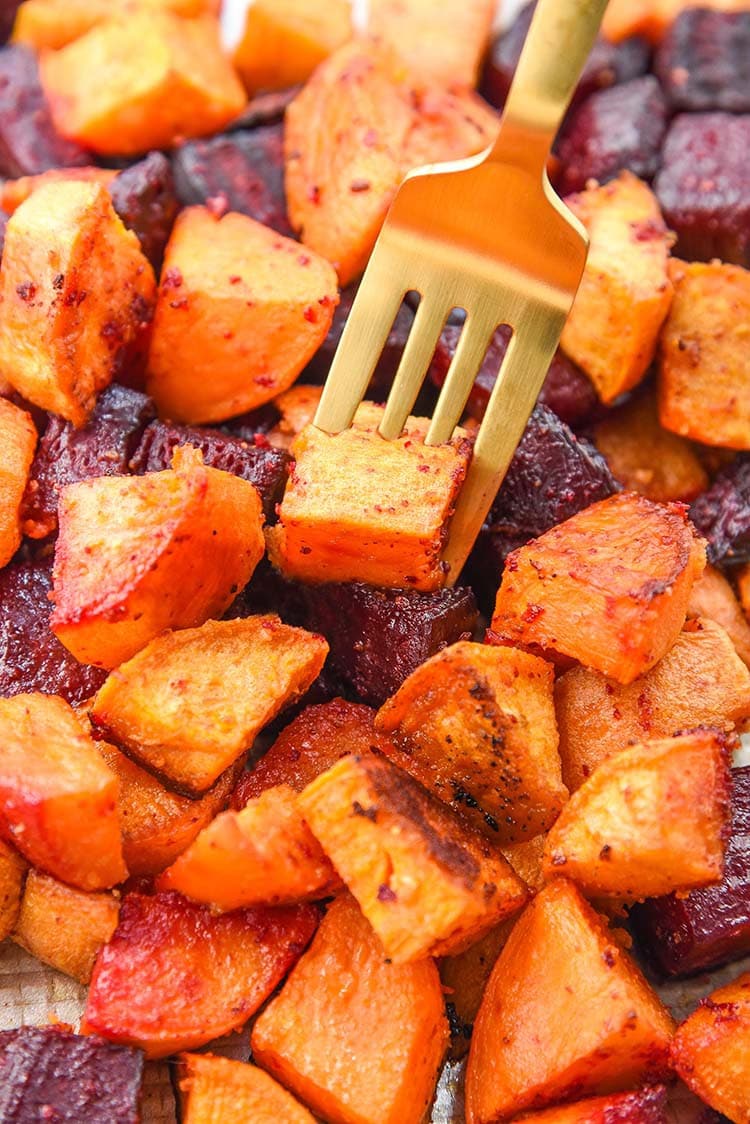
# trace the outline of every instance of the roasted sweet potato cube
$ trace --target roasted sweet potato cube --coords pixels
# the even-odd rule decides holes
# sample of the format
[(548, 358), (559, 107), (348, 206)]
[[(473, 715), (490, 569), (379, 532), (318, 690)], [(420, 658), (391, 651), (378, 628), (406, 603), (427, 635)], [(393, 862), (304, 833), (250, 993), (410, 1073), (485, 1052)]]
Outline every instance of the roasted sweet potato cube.
[(479, 67), (487, 47), (496, 7), (493, 0), (454, 0), (440, 9), (440, 19), (431, 0), (418, 0), (405, 3), (401, 0), (370, 0), (368, 30), (381, 38), (399, 52), (417, 81), (461, 88), (476, 85)]
[(366, 402), (357, 412), (352, 427), (333, 437), (311, 425), (296, 438), (290, 449), (296, 463), (279, 510), (280, 526), (268, 530), (269, 549), (273, 563), (289, 578), (316, 582), (363, 581), (381, 587), (433, 590), (443, 585), (445, 575), (440, 560), (449, 520), (470, 459), (470, 445), (462, 431), (447, 445), (425, 446), (426, 419), (408, 418), (402, 437), (385, 442), (377, 431), (383, 410)]
[(0, 568), (6, 565), (14, 555), (21, 542), (21, 506), (27, 483), (37, 441), (37, 432), (30, 414), (0, 396)]
[(750, 624), (747, 619), (730, 583), (720, 571), (711, 566), (707, 566), (700, 578), (693, 587), (688, 608), (688, 616), (711, 620), (720, 625), (730, 637), (737, 653), (746, 665), (750, 666)]
[(565, 873), (588, 897), (613, 896), (631, 901), (678, 891), (685, 891), (720, 881), (723, 871), (725, 842), (729, 832), (730, 772), (728, 754), (737, 742), (720, 731), (701, 729), (671, 738), (656, 739), (622, 750), (602, 763), (572, 796), (546, 838), (543, 868), (546, 878)]
[(705, 548), (680, 505), (658, 505), (634, 493), (624, 493), (596, 503), (508, 556), (492, 619), (492, 637), (499, 642), (531, 647), (551, 656), (570, 657), (627, 685), (650, 669), (669, 651), (683, 626), (692, 587), (705, 567)]
[(469, 825), (464, 825), (410, 777), (382, 757), (348, 755), (310, 784), (297, 799), (304, 817), (380, 939), (388, 955), (396, 963), (459, 952), (524, 904), (528, 892), (499, 851)]
[(404, 172), (426, 164), (464, 158), (486, 149), (498, 134), (499, 116), (474, 90), (458, 89), (448, 90), (439, 85), (411, 89), (410, 94), (416, 114), (414, 122), (405, 142), (403, 161)]
[(119, 901), (111, 894), (86, 892), (66, 885), (36, 870), (30, 870), (26, 879), (20, 912), (12, 934), (14, 941), (39, 960), (85, 984), (89, 982), (99, 950), (110, 940), (118, 923)]
[(155, 298), (155, 282), (152, 268), (143, 255), (137, 237), (123, 226), (113, 207), (108, 191), (101, 184), (69, 180), (51, 183), (38, 189), (14, 212), (7, 225), (0, 274), (0, 373), (31, 403), (59, 414), (80, 427), (90, 415), (97, 395), (118, 373), (137, 369), (142, 362)]
[(496, 926), (462, 952), (442, 959), (438, 963), (441, 981), (446, 995), (446, 1005), (451, 1031), (450, 1057), (455, 1060), (462, 1058), (468, 1053), (473, 1024), (480, 1006), (483, 994), (494, 965), (512, 930), (516, 917), (510, 917)]
[(117, 931), (97, 957), (82, 1026), (84, 1033), (100, 1033), (112, 1041), (140, 1046), (151, 1059), (194, 1048), (241, 1027), (275, 989), (306, 947), (318, 923), (318, 910), (311, 905), (243, 910), (218, 916), (172, 892), (150, 895), (132, 892), (123, 899)]
[[(113, 17), (129, 13), (133, 7), (132, 0), (26, 0), (18, 14), (13, 31), (14, 41), (28, 44), (39, 52), (49, 49), (56, 50), (81, 37), (95, 27)], [(153, 11), (166, 10), (186, 18), (196, 17), (206, 14), (218, 14), (219, 4), (214, 0), (138, 0), (138, 6)]]
[(542, 1108), (570, 1095), (617, 1091), (668, 1074), (672, 1019), (633, 961), (628, 957), (571, 882), (558, 878), (536, 897), (515, 925), (491, 975), (474, 1028), (467, 1071), (466, 1098), (467, 1124), (487, 1124), (508, 1118), (525, 1109)]
[(113, 671), (95, 697), (90, 713), (94, 725), (139, 763), (185, 795), (202, 795), (252, 744), (257, 734), (287, 703), (304, 694), (320, 672), (328, 649), (323, 637), (284, 624), (274, 615), (224, 621), (209, 620), (201, 628), (164, 633), (122, 666)]
[(509, 648), (461, 642), (440, 651), (415, 671), (379, 712), (375, 724), (390, 740), (381, 751), (488, 837), (504, 843), (537, 835), (553, 823), (568, 795), (561, 778), (552, 692), (553, 668), (537, 657)]
[(292, 1095), (257, 1066), (209, 1054), (185, 1054), (180, 1057), (179, 1083), (182, 1124), (223, 1124), (230, 1119), (242, 1119), (259, 1124), (272, 1124), (277, 1121), (286, 1124), (314, 1124), (314, 1118)]
[(432, 960), (396, 965), (384, 956), (382, 946), (352, 898), (345, 894), (332, 903), (311, 945), (280, 992), (257, 1019), (250, 1037), (254, 1059), (319, 1115), (342, 1124), (419, 1124), (431, 1100), (449, 1036), (438, 972)]
[[(138, 8), (106, 21), (61, 50), (44, 54), (40, 63), (41, 77), (56, 127), (63, 136), (75, 140), (98, 153), (130, 155), (172, 146), (177, 139), (206, 135), (219, 130), (240, 113), (246, 101), (244, 91), (220, 45), (217, 22), (210, 17), (184, 20), (169, 12)], [(100, 80), (106, 71), (107, 82)]]
[(750, 1072), (746, 1063), (750, 1046), (750, 973), (745, 973), (732, 982), (712, 992), (677, 1030), (672, 1049), (673, 1064), (679, 1075), (701, 1099), (733, 1121), (744, 1121), (750, 1118)]
[(747, 366), (744, 327), (750, 317), (750, 272), (738, 266), (716, 262), (675, 263), (670, 272), (675, 286), (674, 299), (661, 336), (659, 367), (659, 412), (662, 425), (680, 435), (711, 445), (750, 450), (750, 373)]
[(36, 694), (23, 694), (0, 700), (0, 830), (33, 865), (83, 890), (95, 890), (109, 887), (123, 880), (128, 875), (122, 857), (121, 834), (116, 804), (118, 780), (104, 762), (91, 739), (85, 735), (72, 708), (59, 697)]
[(352, 36), (352, 20), (351, 7), (347, 0), (332, 0), (323, 4), (312, 3), (308, 0), (257, 0), (247, 9), (243, 34), (233, 56), (234, 65), (249, 93), (265, 90), (280, 90), (306, 82), (321, 63)]
[(292, 788), (282, 785), (268, 789), (258, 797), (250, 800), (241, 811), (230, 810), (216, 817), (177, 860), (160, 876), (157, 885), (162, 890), (175, 890), (196, 901), (203, 902), (223, 911), (261, 904), (282, 904), (322, 898), (340, 886), (340, 879), (297, 808), (296, 795)]
[(587, 1099), (571, 1104), (524, 1115), (518, 1119), (526, 1124), (668, 1124), (667, 1109), (667, 1091), (664, 1085), (655, 1085), (634, 1091)]
[(701, 725), (727, 727), (750, 715), (750, 673), (735, 651), (730, 637), (719, 624), (701, 618), (689, 622), (670, 650), (651, 671), (626, 687), (594, 671), (579, 667), (571, 669), (559, 678), (555, 686), (555, 700), (559, 732), (563, 779), (572, 792), (577, 789), (600, 763), (627, 746)]
[(12, 931), (16, 923), (20, 908), (27, 865), (25, 861), (17, 851), (0, 839), (0, 940), (4, 940)]
[(261, 503), (254, 486), (231, 474), (202, 465), (201, 454), (188, 447), (175, 450), (172, 469), (139, 477), (98, 477), (62, 488), (58, 512), (60, 533), (55, 548), (52, 630), (80, 662), (111, 668), (130, 658), (166, 628), (186, 628), (223, 613), (251, 576), (264, 551)]
[(5, 181), (0, 191), (0, 205), (7, 215), (12, 215), (19, 206), (37, 189), (50, 183), (64, 182), (68, 180), (99, 183), (106, 187), (117, 175), (117, 171), (91, 166), (56, 168), (34, 175), (29, 175)]
[(308, 425), (312, 423), (322, 395), (322, 387), (314, 385), (296, 384), (274, 398), (273, 405), (279, 410), (280, 416), (278, 423), (269, 431), (269, 439), (273, 445), (287, 449), (294, 438)]
[(566, 201), (587, 229), (591, 246), (583, 278), (561, 338), (562, 348), (592, 380), (602, 400), (608, 403), (640, 382), (654, 358), (659, 333), (672, 299), (672, 287), (667, 268), (670, 239), (655, 197), (647, 185), (627, 171), (603, 186), (593, 186)]
[(146, 384), (162, 415), (177, 421), (196, 423), (222, 420), (264, 404), (291, 384), (326, 337), (338, 299), (336, 276), (330, 264), (312, 251), (301, 252), (299, 244), (246, 216), (232, 212), (220, 217), (206, 207), (191, 207), (180, 213), (168, 244), (155, 316)]

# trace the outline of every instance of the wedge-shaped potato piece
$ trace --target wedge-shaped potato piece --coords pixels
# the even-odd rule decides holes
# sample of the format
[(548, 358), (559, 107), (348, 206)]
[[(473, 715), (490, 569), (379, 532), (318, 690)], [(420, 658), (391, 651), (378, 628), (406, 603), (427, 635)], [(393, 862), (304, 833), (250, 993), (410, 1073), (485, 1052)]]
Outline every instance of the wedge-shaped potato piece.
[(456, 498), (467, 470), (471, 449), (462, 429), (449, 444), (434, 446), (424, 445), (428, 420), (409, 417), (401, 438), (385, 442), (377, 431), (384, 410), (366, 402), (358, 410), (351, 428), (332, 436), (310, 425), (289, 447), (296, 463), (279, 509), (280, 526), (269, 529), (267, 540), (272, 561), (289, 578), (313, 582), (362, 581), (377, 586), (428, 591), (441, 587), (446, 579), (440, 560)]
[(408, 64), (410, 73), (419, 81), (460, 88), (476, 86), (479, 68), (487, 47), (496, 7), (494, 0), (450, 0), (437, 6), (432, 0), (370, 0), (368, 30), (394, 48)]
[(44, 54), (40, 61), (40, 75), (56, 128), (63, 135), (98, 153), (128, 155), (171, 146), (179, 139), (214, 134), (241, 112), (246, 100), (244, 91), (221, 47), (217, 21), (208, 17), (186, 21), (167, 11), (147, 10), (137, 7), (126, 14), (106, 21), (61, 50)]
[(290, 976), (282, 990), (257, 1019), (250, 1038), (254, 1058), (317, 1114), (338, 1124), (420, 1124), (431, 1101), (449, 1034), (438, 972), (432, 960), (397, 965), (385, 958), (382, 946), (352, 898), (345, 894), (332, 903), (311, 945)]
[[(13, 31), (13, 41), (27, 44), (39, 52), (49, 49), (56, 50), (81, 37), (93, 28), (117, 15), (130, 13), (134, 5), (132, 0), (27, 0), (19, 9)], [(138, 0), (137, 7), (158, 11), (167, 10), (187, 18), (209, 14), (218, 15), (219, 5), (216, 0)]]
[(729, 581), (718, 570), (708, 565), (693, 587), (688, 607), (688, 616), (702, 618), (714, 621), (726, 631), (733, 643), (737, 653), (746, 665), (750, 666), (750, 625), (736, 596)]
[(295, 791), (287, 786), (275, 786), (251, 801), (239, 812), (231, 810), (216, 817), (169, 869), (162, 874), (157, 884), (160, 889), (177, 891), (192, 899), (225, 911), (258, 904), (278, 904), (323, 898), (340, 885), (340, 879), (298, 810)]
[(5, 181), (0, 190), (0, 206), (9, 216), (36, 190), (50, 183), (73, 181), (95, 182), (107, 186), (119, 173), (111, 169), (105, 169), (94, 166), (81, 166), (83, 167), (56, 168), (34, 175), (29, 175)]
[(640, 382), (654, 358), (659, 332), (670, 307), (673, 290), (667, 267), (670, 239), (655, 197), (647, 185), (627, 171), (603, 186), (593, 186), (566, 201), (587, 229), (591, 245), (582, 282), (562, 334), (561, 347), (590, 377), (602, 401), (609, 402)]
[(667, 1091), (664, 1085), (655, 1085), (634, 1091), (587, 1099), (571, 1104), (524, 1115), (518, 1119), (526, 1124), (668, 1124), (667, 1109)]
[(465, 1057), (468, 1052), (472, 1030), (488, 980), (499, 955), (507, 940), (516, 921), (516, 917), (510, 917), (499, 924), (462, 952), (452, 956), (442, 958), (438, 964), (441, 980), (446, 996), (446, 1005), (451, 1031), (450, 1057), (455, 1060)]
[(30, 414), (0, 396), (0, 568), (9, 562), (21, 543), (21, 504), (26, 487), (37, 441), (37, 432)]
[(301, 252), (299, 244), (243, 214), (230, 213), (220, 217), (205, 207), (190, 207), (179, 215), (166, 250), (148, 365), (147, 388), (163, 416), (186, 423), (218, 421), (264, 404), (290, 385), (326, 337), (338, 299), (336, 276), (331, 265), (312, 251)]
[(306, 82), (317, 68), (331, 53), (349, 40), (353, 33), (351, 6), (348, 0), (329, 0), (324, 4), (312, 3), (308, 0), (256, 0), (246, 11), (244, 31), (233, 57), (235, 67), (250, 94), (263, 90), (280, 90)]
[(547, 878), (561, 873), (575, 882), (587, 896), (614, 896), (631, 901), (695, 888), (720, 881), (723, 872), (724, 848), (729, 829), (730, 791), (729, 753), (737, 742), (720, 731), (701, 729), (672, 738), (656, 739), (620, 751), (600, 765), (571, 798), (547, 836), (543, 866)]
[(259, 1124), (315, 1124), (314, 1117), (292, 1095), (257, 1066), (209, 1054), (185, 1054), (180, 1058), (179, 1082), (182, 1124), (226, 1124), (230, 1120), (242, 1120)]
[(514, 649), (460, 641), (438, 653), (417, 669), (378, 713), (375, 725), (392, 740), (381, 750), (439, 798), (491, 838), (507, 843), (531, 837), (551, 826), (568, 796), (561, 778), (553, 700), (553, 667), (537, 657)]
[(250, 578), (264, 551), (261, 501), (253, 485), (232, 474), (204, 466), (200, 453), (187, 446), (175, 450), (172, 469), (136, 477), (98, 477), (67, 486), (61, 491), (58, 512), (59, 534), (55, 549), (52, 630), (80, 662), (111, 668), (130, 658), (164, 629), (189, 627), (222, 614)]
[(90, 713), (93, 724), (137, 762), (164, 779), (173, 788), (188, 795), (202, 795), (248, 749), (261, 729), (288, 703), (303, 694), (319, 674), (329, 648), (322, 637), (284, 624), (274, 615), (224, 621), (209, 620), (201, 628), (165, 633), (112, 673), (96, 695)]
[(207, 907), (195, 905), (174, 892), (150, 895), (134, 892), (123, 898), (117, 930), (96, 961), (81, 1031), (101, 1034), (111, 1041), (137, 1046), (151, 1059), (194, 1048), (241, 1027), (273, 991), (299, 957), (315, 931), (319, 914), (311, 905), (245, 910), (214, 917)]
[(672, 1048), (672, 1058), (675, 1069), (684, 1082), (705, 1102), (731, 1120), (740, 1123), (750, 1119), (750, 1070), (747, 1065), (750, 1048), (750, 973), (745, 973), (729, 984), (714, 991), (678, 1029)]
[(396, 963), (459, 952), (523, 905), (527, 898), (526, 888), (500, 853), (469, 825), (464, 825), (410, 777), (383, 758), (348, 755), (310, 784), (297, 799), (302, 813), (380, 939), (389, 957)]
[(569, 657), (627, 684), (653, 667), (672, 646), (684, 624), (691, 588), (705, 567), (705, 544), (698, 538), (682, 506), (657, 505), (634, 493), (616, 495), (590, 506), (508, 556), (492, 619), (493, 640)]
[(602, 920), (568, 880), (558, 879), (537, 895), (516, 924), (493, 970), (474, 1028), (466, 1078), (466, 1124), (494, 1124), (526, 1109), (545, 1107), (568, 1096), (617, 1091), (669, 1073), (669, 1046), (674, 1024), (635, 964), (610, 935)]
[(0, 839), (0, 940), (4, 940), (12, 931), (16, 923), (20, 909), (27, 863), (17, 851)]
[(118, 782), (97, 751), (95, 744), (83, 731), (72, 708), (60, 697), (40, 694), (21, 694), (0, 700), (0, 829), (33, 865), (66, 882), (85, 890), (105, 889), (125, 879), (127, 872), (123, 859), (117, 802)]
[(137, 371), (142, 363), (155, 299), (155, 282), (152, 267), (142, 253), (136, 234), (126, 229), (113, 207), (109, 192), (101, 184), (69, 180), (52, 183), (38, 189), (12, 215), (7, 224), (0, 273), (0, 372), (29, 402), (60, 415), (81, 427), (92, 412), (96, 397), (118, 372)]
[(555, 700), (559, 731), (563, 778), (571, 791), (577, 789), (599, 764), (622, 749), (650, 738), (666, 736), (702, 725), (728, 728), (750, 714), (750, 672), (738, 657), (727, 633), (712, 621), (702, 619), (689, 622), (670, 650), (648, 674), (627, 686), (623, 686), (599, 673), (583, 668), (572, 669), (559, 678), (555, 686)]
[(659, 414), (662, 425), (677, 434), (711, 445), (750, 450), (750, 373), (746, 359), (747, 347), (746, 326), (750, 316), (750, 272), (738, 266), (715, 261), (710, 263), (697, 262), (690, 264), (674, 262), (671, 274), (675, 288), (673, 302), (661, 336), (659, 367)]
[(20, 911), (12, 936), (14, 941), (39, 960), (85, 984), (90, 980), (96, 958), (100, 950), (112, 937), (118, 922), (119, 902), (113, 894), (101, 892), (93, 893), (72, 888), (38, 871), (30, 870), (26, 879)]

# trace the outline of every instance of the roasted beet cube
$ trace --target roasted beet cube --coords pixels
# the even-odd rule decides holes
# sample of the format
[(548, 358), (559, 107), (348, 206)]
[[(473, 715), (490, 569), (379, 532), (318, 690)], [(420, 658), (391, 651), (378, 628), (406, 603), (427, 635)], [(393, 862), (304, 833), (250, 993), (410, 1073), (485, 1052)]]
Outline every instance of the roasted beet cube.
[(272, 447), (263, 438), (256, 444), (214, 429), (181, 426), (154, 420), (144, 431), (140, 444), (131, 461), (132, 470), (139, 473), (162, 470), (170, 468), (174, 449), (179, 446), (189, 444), (201, 450), (205, 464), (240, 477), (252, 483), (259, 492), (267, 519), (275, 519), (275, 505), (280, 500), (286, 480), (290, 458), (286, 452)]
[(155, 413), (151, 400), (141, 393), (112, 383), (99, 397), (90, 421), (82, 428), (78, 429), (57, 415), (50, 415), (46, 429), (38, 445), (23, 503), (22, 516), (24, 532), (34, 538), (42, 538), (56, 530), (59, 491), (65, 485), (95, 476), (127, 474), (129, 470), (129, 460), (134, 453), (144, 429)]
[(0, 176), (12, 178), (39, 173), (57, 167), (86, 165), (92, 162), (90, 155), (76, 143), (61, 138), (55, 129), (40, 82), (36, 57), (28, 48), (20, 45), (12, 45), (0, 48)]
[(750, 561), (750, 454), (741, 454), (719, 473), (710, 488), (695, 500), (690, 510), (690, 518), (698, 530), (708, 541), (708, 558), (713, 563), (737, 564)]
[(0, 0), (0, 44), (4, 44), (10, 36), (15, 20), (17, 12), (22, 0)]
[(681, 976), (712, 968), (750, 952), (750, 766), (733, 769), (732, 828), (725, 856), (724, 877), (720, 883), (690, 892), (685, 896), (670, 895), (649, 900), (632, 908), (630, 918), (641, 948), (656, 971), (665, 976)]
[(674, 254), (686, 260), (709, 261), (716, 257), (731, 263), (750, 267), (750, 179), (747, 162), (750, 149), (750, 114), (740, 115), (715, 112), (677, 115), (668, 129), (663, 148), (661, 169), (655, 180), (655, 190), (667, 224), (678, 236)]
[(233, 121), (228, 128), (232, 130), (243, 129), (250, 129), (265, 125), (277, 124), (283, 120), (287, 108), (301, 90), (302, 86), (293, 86), (282, 90), (259, 93), (250, 99), (241, 115)]
[(158, 274), (162, 261), (165, 247), (180, 206), (175, 192), (174, 179), (170, 163), (163, 153), (154, 151), (141, 160), (120, 172), (110, 184), (109, 189), (115, 209), (125, 225), (136, 233), (144, 253)]
[(700, 8), (689, 8), (680, 13), (666, 34), (656, 56), (654, 70), (661, 82), (670, 105), (677, 110), (698, 111), (720, 110), (738, 113), (750, 113), (750, 11), (726, 12)]
[(268, 433), (278, 424), (281, 414), (272, 401), (262, 406), (223, 422), (220, 428), (231, 435), (251, 442)]
[(241, 212), (285, 235), (294, 235), (287, 217), (284, 177), (283, 124), (279, 123), (188, 142), (177, 148), (172, 157), (177, 194), (182, 204), (202, 204), (213, 198), (229, 210)]
[(141, 1051), (112, 1043), (98, 1036), (81, 1036), (60, 1025), (25, 1026), (5, 1033), (0, 1044), (0, 1120), (5, 1124), (29, 1124), (40, 1120), (63, 1124), (139, 1124), (143, 1060)]

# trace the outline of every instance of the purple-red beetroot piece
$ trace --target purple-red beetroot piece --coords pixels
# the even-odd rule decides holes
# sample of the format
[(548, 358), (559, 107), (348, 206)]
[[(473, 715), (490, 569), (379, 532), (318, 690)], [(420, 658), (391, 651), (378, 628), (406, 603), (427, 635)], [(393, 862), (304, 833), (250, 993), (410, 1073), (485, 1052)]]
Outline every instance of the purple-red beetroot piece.
[(16, 16), (17, 12), (22, 0), (0, 0), (0, 44), (5, 44), (10, 36)]
[(165, 248), (180, 207), (176, 194), (171, 165), (162, 152), (153, 151), (141, 160), (120, 172), (110, 184), (109, 189), (113, 204), (124, 224), (138, 235), (142, 250), (153, 266), (158, 276), (162, 262)]
[(713, 563), (738, 564), (750, 561), (750, 454), (741, 454), (718, 475), (709, 489), (695, 500), (690, 510), (690, 518), (702, 536), (708, 540), (708, 558)]
[(690, 8), (680, 13), (668, 31), (656, 55), (654, 70), (662, 84), (668, 101), (674, 110), (705, 111), (720, 110), (737, 113), (750, 113), (750, 11), (724, 12), (698, 8)]

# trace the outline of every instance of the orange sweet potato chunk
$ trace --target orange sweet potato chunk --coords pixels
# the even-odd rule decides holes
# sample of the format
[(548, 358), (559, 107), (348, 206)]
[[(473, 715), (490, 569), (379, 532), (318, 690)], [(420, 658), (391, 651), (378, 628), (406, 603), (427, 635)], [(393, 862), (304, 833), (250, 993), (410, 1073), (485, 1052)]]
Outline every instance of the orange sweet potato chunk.
[(368, 30), (394, 48), (406, 62), (412, 75), (419, 81), (460, 88), (476, 86), (480, 64), (486, 50), (497, 5), (494, 0), (451, 0), (436, 7), (434, 0), (370, 0)]
[(189, 796), (203, 794), (252, 744), (257, 734), (287, 704), (303, 694), (318, 676), (329, 649), (323, 637), (283, 624), (274, 614), (227, 621), (209, 620), (199, 628), (164, 633), (110, 675), (96, 695), (90, 711), (91, 722), (111, 741), (177, 791)]
[(557, 679), (555, 694), (563, 777), (571, 791), (577, 789), (599, 764), (626, 747), (651, 738), (667, 736), (702, 725), (726, 728), (750, 715), (750, 672), (739, 658), (727, 633), (713, 621), (701, 619), (689, 622), (668, 653), (649, 673), (625, 687), (599, 673), (585, 668), (573, 668)]
[(389, 957), (396, 963), (459, 952), (525, 904), (528, 892), (500, 852), (470, 826), (460, 823), (444, 805), (434, 799), (416, 782), (383, 758), (368, 754), (364, 757), (348, 755), (310, 784), (297, 799), (304, 817), (380, 939)]
[(98, 1033), (112, 1041), (143, 1048), (148, 1058), (163, 1057), (179, 1051), (193, 1049), (241, 1027), (273, 991), (299, 957), (313, 935), (318, 921), (318, 909), (309, 905), (241, 910), (218, 916), (172, 892), (148, 895), (133, 891), (123, 899), (117, 930), (97, 958), (81, 1028), (83, 1033)]
[(723, 873), (725, 841), (729, 830), (729, 752), (737, 741), (716, 730), (701, 729), (671, 738), (651, 740), (623, 750), (601, 763), (571, 798), (547, 836), (543, 864), (546, 878), (565, 873), (588, 896), (613, 896), (631, 901), (689, 890), (719, 881)]
[(183, 1054), (180, 1059), (179, 1080), (182, 1124), (225, 1124), (230, 1120), (242, 1120), (258, 1124), (315, 1124), (313, 1116), (287, 1091), (257, 1066), (210, 1054)]
[(668, 272), (668, 259), (671, 242), (656, 199), (649, 187), (628, 171), (603, 186), (594, 186), (565, 200), (589, 232), (590, 248), (583, 278), (561, 338), (562, 349), (588, 374), (603, 402), (608, 403), (641, 381), (654, 358), (659, 332), (670, 307), (673, 289)]
[(442, 959), (438, 963), (441, 981), (446, 995), (446, 1002), (451, 1028), (450, 1057), (455, 1060), (465, 1057), (468, 1052), (472, 1028), (492, 969), (514, 926), (517, 917), (511, 917), (500, 923), (462, 952)]
[(658, 505), (634, 493), (622, 493), (594, 504), (508, 556), (492, 619), (492, 638), (498, 642), (531, 647), (549, 655), (570, 657), (627, 685), (654, 666), (672, 646), (684, 624), (691, 589), (705, 567), (705, 544), (698, 538), (681, 505)]
[(63, 135), (98, 153), (129, 155), (172, 146), (180, 139), (208, 135), (221, 129), (241, 112), (246, 101), (244, 91), (220, 45), (218, 24), (214, 18), (181, 19), (170, 11), (136, 8), (126, 14), (109, 19), (59, 51), (44, 53), (40, 60), (40, 75), (56, 128)]
[(160, 876), (157, 885), (162, 890), (175, 890), (192, 899), (225, 911), (258, 904), (283, 904), (322, 898), (341, 885), (336, 872), (298, 810), (295, 791), (287, 786), (275, 786), (249, 802), (240, 812), (230, 810), (216, 817), (169, 869)]
[(588, 1099), (571, 1104), (523, 1115), (517, 1119), (524, 1124), (668, 1124), (667, 1109), (667, 1091), (664, 1085), (655, 1085), (633, 1091)]
[(8, 563), (20, 545), (22, 537), (20, 514), (21, 504), (26, 487), (37, 441), (37, 432), (30, 414), (0, 396), (0, 568)]
[(637, 968), (571, 882), (559, 878), (537, 895), (516, 924), (493, 970), (474, 1028), (466, 1079), (466, 1124), (490, 1124), (510, 1118), (525, 1109), (542, 1108), (573, 1095), (613, 1092), (631, 1088), (645, 1079), (666, 1076), (669, 1071), (669, 1047), (673, 1026), (670, 1016)]
[(121, 881), (128, 875), (123, 860), (117, 802), (118, 780), (99, 755), (93, 741), (85, 735), (72, 708), (60, 697), (37, 694), (22, 694), (0, 700), (0, 829), (33, 865), (83, 890), (105, 889)]
[(300, 252), (300, 245), (243, 214), (231, 213), (219, 217), (206, 207), (189, 207), (179, 215), (167, 248), (155, 315), (146, 386), (163, 416), (186, 423), (215, 422), (262, 405), (291, 384), (326, 337), (338, 299), (336, 275), (329, 263), (311, 251)]
[(12, 931), (16, 923), (20, 908), (27, 867), (27, 863), (16, 850), (0, 839), (0, 940), (4, 940)]
[(750, 0), (609, 0), (602, 22), (602, 33), (613, 42), (618, 42), (632, 35), (643, 35), (655, 44), (659, 43), (668, 29), (682, 10), (692, 7), (732, 12), (750, 10)]
[(84, 984), (88, 984), (99, 951), (112, 937), (118, 922), (119, 902), (112, 893), (90, 893), (68, 886), (38, 871), (30, 870), (26, 880), (19, 916), (12, 935), (14, 941), (39, 960)]
[(8, 221), (0, 271), (0, 374), (30, 402), (61, 415), (79, 427), (89, 418), (97, 395), (119, 371), (136, 371), (143, 360), (155, 297), (155, 282), (152, 267), (143, 255), (136, 234), (126, 229), (113, 207), (108, 191), (100, 183), (71, 180), (46, 183), (21, 204)]
[(106, 186), (119, 174), (115, 170), (99, 168), (94, 166), (52, 169), (35, 175), (23, 176), (19, 178), (6, 180), (0, 190), (0, 206), (9, 216), (36, 190), (50, 183), (72, 181), (95, 182)]
[(313, 422), (323, 390), (322, 386), (297, 384), (273, 398), (273, 405), (280, 413), (279, 421), (267, 434), (269, 441), (276, 447), (288, 449), (294, 439), (305, 427)]
[(267, 544), (272, 561), (289, 579), (314, 582), (359, 581), (382, 587), (434, 590), (444, 585), (445, 575), (440, 558), (454, 506), (470, 460), (471, 447), (461, 429), (448, 445), (425, 446), (428, 419), (408, 417), (402, 437), (387, 442), (376, 432), (383, 414), (382, 408), (365, 402), (358, 410), (351, 428), (333, 436), (309, 425), (289, 447), (295, 461), (279, 511), (280, 524), (267, 532)]
[(420, 1124), (431, 1101), (448, 1038), (443, 996), (437, 969), (431, 960), (396, 965), (384, 957), (382, 946), (352, 898), (345, 894), (332, 903), (309, 949), (301, 959), (280, 992), (259, 1017), (250, 1036), (254, 1059), (318, 1114), (334, 1124)]
[(136, 477), (96, 477), (62, 488), (58, 510), (59, 530), (54, 559), (52, 630), (80, 662), (113, 668), (136, 653), (164, 629), (190, 627), (223, 613), (249, 580), (264, 551), (261, 501), (254, 486), (234, 475), (203, 465), (201, 454), (188, 446), (175, 450), (172, 469)]
[(704, 618), (716, 622), (727, 632), (738, 654), (745, 664), (750, 667), (750, 625), (736, 596), (729, 581), (718, 570), (708, 565), (693, 587), (688, 607), (688, 616)]
[(709, 445), (750, 450), (750, 373), (748, 369), (746, 325), (750, 317), (750, 272), (738, 266), (716, 262), (674, 263), (670, 272), (675, 286), (673, 302), (661, 335), (659, 366), (659, 413), (662, 426), (678, 434)]
[(482, 151), (495, 139), (499, 128), (499, 116), (474, 90), (448, 90), (441, 86), (428, 86), (411, 89), (411, 98), (415, 111), (415, 117), (405, 141), (403, 161), (403, 173), (426, 164), (464, 158)]
[[(50, 49), (55, 50), (63, 47), (84, 35), (94, 27), (116, 16), (129, 14), (136, 5), (133, 0), (26, 0), (19, 9), (13, 31), (13, 40), (30, 46), (39, 52)], [(206, 14), (219, 15), (220, 0), (137, 0), (137, 7), (156, 11), (166, 10), (187, 18)]]
[(256, 0), (246, 11), (244, 31), (233, 57), (235, 67), (250, 95), (261, 90), (280, 90), (306, 82), (317, 68), (331, 53), (349, 40), (353, 36), (351, 6), (348, 0), (328, 0), (323, 4), (308, 0)]
[(553, 700), (553, 667), (537, 657), (511, 648), (496, 647), (461, 641), (436, 654), (415, 671), (377, 713), (376, 726), (392, 740), (381, 751), (491, 839), (507, 842), (522, 840), (542, 832), (553, 823), (568, 795), (561, 778)]

